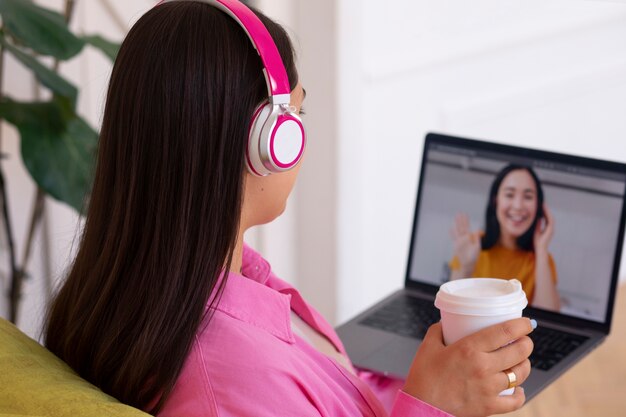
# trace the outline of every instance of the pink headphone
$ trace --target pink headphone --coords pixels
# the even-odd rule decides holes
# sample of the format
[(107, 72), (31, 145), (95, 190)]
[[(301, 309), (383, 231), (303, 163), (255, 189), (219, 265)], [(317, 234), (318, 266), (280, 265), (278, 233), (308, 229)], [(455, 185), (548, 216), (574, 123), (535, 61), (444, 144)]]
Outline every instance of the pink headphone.
[[(193, 0), (206, 3), (214, 6), (231, 16), (245, 31), (252, 42), (262, 61), (268, 90), (269, 99), (255, 110), (250, 126), (246, 158), (248, 170), (254, 175), (261, 176), (289, 170), (295, 166), (301, 158), (305, 147), (306, 137), (304, 126), (301, 119), (292, 109), (290, 105), (290, 86), (286, 70), (274, 41), (266, 28), (257, 16), (243, 4), (236, 0)], [(159, 4), (170, 2), (183, 0), (163, 0)]]

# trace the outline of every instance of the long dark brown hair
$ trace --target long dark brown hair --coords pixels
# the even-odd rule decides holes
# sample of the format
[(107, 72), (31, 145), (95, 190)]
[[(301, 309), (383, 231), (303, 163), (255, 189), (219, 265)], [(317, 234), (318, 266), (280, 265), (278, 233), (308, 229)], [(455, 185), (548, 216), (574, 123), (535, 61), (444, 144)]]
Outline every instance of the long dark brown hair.
[[(249, 123), (254, 110), (268, 96), (261, 62), (246, 34), (231, 17), (211, 6), (197, 2), (171, 2), (156, 7), (140, 18), (124, 40), (113, 68), (100, 137), (95, 177), (79, 249), (68, 275), (50, 307), (44, 332), (46, 346), (85, 378), (124, 403), (156, 413), (177, 379), (199, 326), (223, 283), (219, 278), (223, 271), (229, 270), (238, 233), (245, 170), (244, 159)], [(257, 12), (279, 48), (293, 89), (297, 83), (293, 49), (283, 28)]]
[(481, 246), (483, 250), (489, 249), (498, 243), (500, 236), (500, 226), (496, 215), (497, 207), (497, 195), (503, 181), (508, 174), (514, 171), (520, 170), (527, 171), (533, 179), (537, 192), (537, 210), (536, 215), (530, 228), (517, 238), (516, 242), (519, 248), (526, 251), (534, 251), (534, 245), (533, 240), (538, 223), (543, 216), (543, 209), (544, 195), (541, 182), (535, 172), (530, 166), (514, 164), (508, 164), (498, 173), (492, 183), (488, 199), (485, 215), (485, 232), (481, 240)]

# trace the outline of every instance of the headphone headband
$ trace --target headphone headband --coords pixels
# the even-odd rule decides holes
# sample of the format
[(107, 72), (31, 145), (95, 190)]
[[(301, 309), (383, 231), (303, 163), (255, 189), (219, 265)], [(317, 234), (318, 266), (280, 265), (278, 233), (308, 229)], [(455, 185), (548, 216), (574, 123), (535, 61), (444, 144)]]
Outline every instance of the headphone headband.
[(263, 71), (268, 89), (269, 101), (261, 104), (254, 114), (250, 123), (246, 153), (246, 160), (248, 171), (254, 175), (263, 176), (288, 170), (296, 166), (300, 160), (305, 149), (306, 135), (302, 121), (289, 105), (291, 91), (288, 77), (281, 57), (271, 35), (258, 16), (238, 0), (162, 0), (159, 4), (175, 1), (196, 1), (209, 4), (223, 11), (235, 20), (244, 30), (253, 44), (263, 63)]
[[(244, 30), (250, 39), (261, 59), (264, 67), (263, 71), (265, 78), (271, 104), (289, 104), (290, 100), (290, 86), (288, 76), (277, 48), (270, 34), (259, 18), (247, 7), (239, 1), (235, 0), (191, 0), (209, 4), (223, 11), (233, 18)], [(162, 0), (159, 4), (176, 1), (183, 1), (181, 0)]]

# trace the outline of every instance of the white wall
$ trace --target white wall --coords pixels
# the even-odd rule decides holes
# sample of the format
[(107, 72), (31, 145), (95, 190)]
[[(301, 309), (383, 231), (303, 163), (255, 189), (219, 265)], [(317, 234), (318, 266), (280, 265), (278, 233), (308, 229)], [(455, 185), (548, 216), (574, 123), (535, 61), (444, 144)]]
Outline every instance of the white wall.
[(336, 210), (337, 180), (338, 114), (335, 100), (337, 89), (336, 2), (329, 0), (306, 1), (302, 0), (259, 0), (254, 3), (267, 14), (286, 27), (292, 38), (297, 55), (300, 80), (308, 94), (303, 105), (307, 114), (303, 116), (307, 131), (308, 142), (303, 164), (296, 187), (290, 199), (286, 213), (272, 224), (261, 227), (256, 233), (261, 242), (259, 248), (271, 263), (278, 275), (295, 285), (305, 297), (331, 321), (335, 321), (337, 310), (337, 242)]

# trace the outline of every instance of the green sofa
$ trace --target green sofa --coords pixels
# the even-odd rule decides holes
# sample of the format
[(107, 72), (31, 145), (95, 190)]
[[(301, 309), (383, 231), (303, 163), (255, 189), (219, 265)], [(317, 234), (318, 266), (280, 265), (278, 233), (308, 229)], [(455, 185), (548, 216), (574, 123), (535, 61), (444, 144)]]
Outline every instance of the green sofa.
[(150, 416), (142, 411), (123, 404), (81, 378), (66, 364), (34, 340), (28, 337), (8, 321), (0, 318), (0, 417), (19, 416), (79, 417), (84, 416), (143, 417)]

